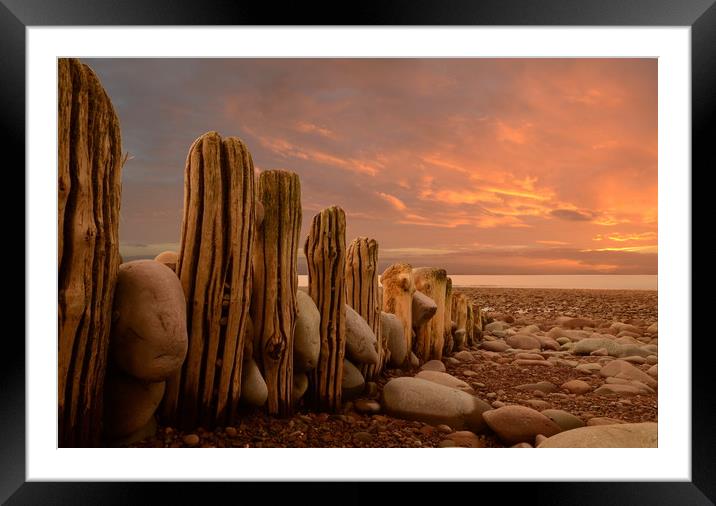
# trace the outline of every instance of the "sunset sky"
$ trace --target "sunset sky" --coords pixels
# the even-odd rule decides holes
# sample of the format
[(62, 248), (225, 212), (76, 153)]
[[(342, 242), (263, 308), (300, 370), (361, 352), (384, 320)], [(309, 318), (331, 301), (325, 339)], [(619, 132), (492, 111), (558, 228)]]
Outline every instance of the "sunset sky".
[(258, 169), (281, 168), (296, 171), (301, 177), (303, 210), (302, 243), (313, 215), (325, 207), (339, 204), (347, 213), (347, 242), (357, 236), (374, 237), (380, 244), (381, 269), (397, 260), (444, 267), (452, 274), (657, 274), (657, 59), (317, 59), (83, 60), (97, 72), (119, 115), (124, 149), (130, 156), (122, 172), (121, 251), (124, 257), (152, 256), (165, 249), (178, 249), (183, 200), (183, 171), (188, 148), (196, 137), (210, 130), (244, 139)]

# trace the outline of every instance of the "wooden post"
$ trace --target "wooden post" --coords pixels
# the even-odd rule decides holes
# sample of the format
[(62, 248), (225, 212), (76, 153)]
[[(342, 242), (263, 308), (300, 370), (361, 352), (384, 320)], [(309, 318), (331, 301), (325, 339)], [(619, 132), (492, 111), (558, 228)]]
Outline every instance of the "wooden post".
[(345, 237), (346, 224), (344, 210), (335, 206), (323, 210), (313, 218), (311, 229), (306, 240), (304, 250), (308, 268), (308, 293), (313, 299), (320, 313), (320, 335), (321, 343), (319, 359), (316, 369), (310, 374), (310, 393), (314, 406), (322, 410), (335, 411), (341, 407), (341, 388), (343, 373), (343, 363), (345, 352), (345, 256), (346, 252)]
[(477, 304), (471, 305), (474, 314), (473, 335), (473, 340), (477, 343), (477, 339), (481, 339), (484, 328), (484, 316), (480, 308)]
[(167, 421), (188, 429), (200, 424), (205, 427), (226, 424), (233, 418), (240, 398), (243, 351), (243, 338), (249, 315), (248, 309), (251, 293), (251, 255), (254, 239), (254, 170), (251, 155), (241, 140), (234, 137), (221, 138), (217, 132), (208, 132), (197, 139), (190, 148), (185, 167), (184, 198), (184, 212), (181, 231), (181, 240), (176, 272), (180, 279), (187, 301), (187, 325), (189, 336), (189, 349), (181, 373), (168, 380), (163, 409)]
[(101, 438), (103, 408), (102, 402), (111, 320), (113, 293), (120, 263), (118, 233), (121, 187), (121, 139), (119, 121), (109, 98), (94, 72), (79, 60), (61, 58), (58, 62), (58, 399), (59, 447), (83, 447), (98, 446)]
[(390, 266), (382, 273), (381, 278), (383, 303), (382, 306), (384, 312), (396, 315), (402, 324), (407, 348), (407, 355), (406, 362), (409, 362), (410, 354), (412, 347), (412, 298), (415, 288), (412, 271), (412, 265), (405, 263), (397, 263)]
[(264, 214), (262, 224), (257, 230), (253, 253), (253, 293), (251, 305), (251, 316), (254, 328), (255, 341), (259, 344), (254, 354), (268, 389), (268, 413), (286, 416), (292, 414), (293, 368), (293, 349), (296, 312), (296, 294), (298, 283), (296, 254), (299, 240), (302, 214), (300, 180), (296, 173), (280, 170), (271, 170), (260, 173), (257, 190), (257, 200), (262, 205)]
[(452, 353), (454, 346), (452, 324), (455, 318), (452, 314), (452, 301), (453, 297), (452, 290), (452, 281), (450, 277), (447, 277), (446, 284), (445, 305), (444, 328), (444, 353), (448, 355)]
[(387, 340), (382, 337), (381, 328), (379, 292), (377, 267), (378, 257), (378, 243), (373, 239), (360, 237), (353, 240), (347, 249), (346, 262), (346, 286), (347, 304), (364, 318), (373, 331), (377, 339), (379, 361), (377, 365), (369, 364), (362, 364), (360, 369), (366, 381), (374, 379), (380, 375), (385, 364), (387, 353)]
[(467, 312), (466, 331), (466, 335), (465, 337), (467, 346), (472, 346), (475, 344), (474, 335), (474, 314), (472, 304), (467, 303)]
[(415, 288), (434, 300), (437, 306), (437, 311), (430, 321), (417, 330), (416, 356), (423, 362), (433, 359), (441, 360), (444, 344), (445, 320), (445, 302), (447, 275), (444, 269), (424, 267), (413, 269)]
[(454, 293), (452, 300), (452, 316), (456, 324), (457, 329), (456, 334), (457, 336), (457, 332), (462, 332), (461, 342), (455, 342), (456, 348), (458, 345), (465, 346), (469, 345), (467, 334), (468, 332), (467, 327), (468, 311), (467, 309), (468, 305), (466, 296), (462, 293)]

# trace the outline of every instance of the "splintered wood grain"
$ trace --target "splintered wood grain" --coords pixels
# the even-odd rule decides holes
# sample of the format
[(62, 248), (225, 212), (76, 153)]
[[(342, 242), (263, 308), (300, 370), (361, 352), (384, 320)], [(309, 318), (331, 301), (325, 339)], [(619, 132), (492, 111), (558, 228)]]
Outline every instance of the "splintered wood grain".
[(388, 267), (381, 275), (382, 295), (383, 300), (382, 305), (383, 312), (394, 314), (401, 321), (408, 352), (405, 362), (409, 362), (410, 353), (413, 349), (412, 328), (412, 299), (415, 288), (412, 265), (405, 263), (395, 263)]
[(416, 355), (422, 363), (434, 359), (441, 360), (444, 346), (445, 318), (445, 302), (447, 279), (447, 272), (443, 269), (428, 267), (413, 269), (415, 288), (432, 299), (437, 304), (437, 311), (431, 320), (417, 330), (416, 341)]
[(453, 350), (454, 346), (452, 332), (452, 323), (455, 318), (452, 314), (452, 300), (453, 296), (452, 289), (452, 281), (450, 277), (447, 277), (446, 284), (445, 306), (444, 327), (444, 353), (449, 355)]
[(296, 173), (280, 170), (261, 171), (257, 188), (257, 199), (263, 205), (264, 215), (262, 225), (258, 227), (253, 252), (253, 292), (251, 306), (251, 314), (254, 325), (254, 337), (259, 347), (253, 352), (268, 387), (268, 398), (267, 405), (269, 414), (287, 416), (292, 413), (293, 369), (293, 352), (296, 315), (296, 292), (298, 287), (297, 256), (302, 216), (300, 179)]
[(469, 346), (476, 344), (474, 338), (474, 314), (473, 309), (471, 304), (466, 303), (466, 337), (465, 335), (466, 344)]
[(379, 291), (377, 267), (378, 261), (378, 244), (374, 239), (360, 237), (353, 240), (348, 247), (346, 257), (346, 286), (347, 304), (363, 317), (376, 335), (379, 360), (378, 364), (361, 364), (360, 370), (367, 381), (377, 378), (382, 372), (387, 356), (387, 339), (382, 338), (381, 327)]
[(119, 266), (118, 231), (121, 190), (121, 138), (119, 121), (109, 98), (93, 70), (76, 59), (58, 59), (58, 395), (59, 447), (97, 446), (100, 442), (102, 426), (102, 393), (105, 377), (113, 295)]
[(208, 427), (227, 423), (235, 414), (241, 392), (241, 371), (244, 347), (243, 340), (249, 316), (248, 308), (251, 295), (251, 252), (254, 240), (254, 170), (251, 155), (241, 140), (235, 137), (222, 138), (217, 132), (208, 132), (197, 139), (190, 148), (185, 167), (184, 196), (184, 210), (176, 272), (180, 279), (187, 302), (188, 353), (181, 371), (168, 380), (162, 410), (165, 421), (188, 429), (200, 425)]
[(314, 217), (304, 248), (308, 269), (308, 292), (316, 304), (320, 314), (320, 354), (317, 366), (310, 376), (309, 394), (310, 400), (316, 408), (328, 411), (337, 411), (341, 405), (341, 388), (343, 372), (343, 361), (345, 353), (345, 257), (346, 253), (345, 234), (346, 223), (344, 210), (335, 206), (323, 210)]
[(465, 333), (463, 345), (469, 344), (471, 333), (468, 327), (468, 305), (466, 296), (462, 293), (455, 293), (452, 298), (451, 305), (452, 306), (451, 311), (452, 317), (456, 324), (458, 330), (464, 330)]

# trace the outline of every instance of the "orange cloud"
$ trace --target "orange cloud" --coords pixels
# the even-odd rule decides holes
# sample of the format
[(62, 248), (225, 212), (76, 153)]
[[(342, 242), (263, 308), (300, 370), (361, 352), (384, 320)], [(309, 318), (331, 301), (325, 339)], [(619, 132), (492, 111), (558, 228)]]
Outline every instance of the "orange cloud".
[(430, 249), (448, 249), (462, 252), (475, 241), (500, 246), (533, 245), (520, 255), (508, 248), (478, 258), (464, 255), (450, 264), (464, 273), (494, 273), (655, 272), (658, 231), (657, 130), (657, 59), (487, 59), (364, 59), (111, 59), (91, 61), (114, 102), (123, 125), (123, 145), (132, 155), (123, 174), (121, 241), (126, 244), (176, 243), (182, 214), (183, 170), (188, 145), (208, 129), (240, 137), (248, 146), (256, 167), (292, 169), (301, 177), (304, 234), (314, 214), (327, 205), (340, 205), (347, 211), (347, 237), (373, 236), (384, 249), (424, 252)]
[(400, 199), (392, 195), (382, 192), (376, 193), (382, 198), (392, 205), (395, 209), (400, 210), (404, 210), (408, 207)]

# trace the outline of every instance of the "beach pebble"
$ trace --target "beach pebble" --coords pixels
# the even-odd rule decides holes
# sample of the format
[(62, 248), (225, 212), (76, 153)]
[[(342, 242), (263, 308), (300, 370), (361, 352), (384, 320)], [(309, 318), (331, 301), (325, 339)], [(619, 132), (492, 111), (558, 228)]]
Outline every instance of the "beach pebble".
[(107, 375), (104, 388), (104, 409), (103, 424), (104, 436), (110, 440), (126, 437), (145, 427), (153, 417), (162, 399), (165, 389), (165, 382), (147, 382), (116, 371)]
[(421, 367), (421, 371), (430, 371), (445, 372), (446, 370), (445, 364), (439, 360), (431, 360), (427, 362)]
[(178, 254), (174, 251), (163, 251), (154, 258), (154, 261), (161, 263), (168, 267), (173, 271), (176, 271), (176, 267), (178, 259)]
[(608, 396), (630, 396), (637, 395), (643, 393), (642, 389), (632, 385), (612, 384), (605, 384), (593, 391), (595, 395)]
[(509, 405), (485, 412), (483, 416), (487, 424), (506, 445), (513, 445), (522, 442), (532, 442), (537, 434), (542, 434), (548, 437), (561, 432), (560, 427), (553, 421), (538, 411), (524, 406)]
[(537, 448), (657, 448), (657, 424), (652, 422), (613, 425), (589, 426), (562, 432), (550, 437), (541, 443)]
[(554, 363), (550, 361), (543, 360), (530, 360), (518, 359), (513, 362), (514, 365), (523, 366), (533, 366), (550, 367), (554, 367)]
[(633, 365), (622, 360), (615, 360), (601, 368), (600, 374), (605, 377), (614, 377), (632, 380), (637, 380), (647, 385), (652, 388), (656, 388), (657, 384), (656, 380), (646, 373)]
[(493, 341), (483, 341), (480, 346), (481, 348), (489, 351), (498, 352), (503, 352), (510, 348), (508, 344), (501, 340), (497, 340)]
[(268, 397), (268, 389), (265, 381), (255, 361), (251, 358), (243, 362), (241, 378), (241, 401), (246, 404), (259, 407), (263, 406), (266, 402)]
[(122, 371), (136, 378), (151, 382), (163, 381), (180, 368), (186, 356), (188, 345), (186, 318), (186, 302), (181, 284), (177, 276), (169, 267), (153, 260), (138, 260), (122, 264), (119, 269), (113, 303), (113, 320), (109, 344), (109, 356), (113, 363)]
[(437, 311), (437, 305), (433, 299), (416, 289), (412, 296), (412, 327), (419, 328), (430, 320), (434, 316)]
[(542, 381), (535, 383), (531, 383), (519, 385), (514, 388), (527, 391), (539, 391), (545, 393), (549, 393), (555, 392), (559, 389), (555, 384), (547, 381)]
[(505, 341), (509, 346), (515, 349), (530, 350), (536, 349), (540, 351), (541, 347), (539, 340), (533, 336), (521, 335), (514, 335), (506, 338)]
[(535, 447), (536, 447), (540, 444), (548, 439), (547, 437), (541, 434), (538, 434), (535, 438)]
[(187, 446), (191, 446), (191, 447), (195, 446), (199, 444), (200, 440), (199, 436), (195, 434), (188, 434), (183, 436), (182, 440)]
[(581, 380), (575, 379), (576, 380), (571, 380), (562, 384), (561, 388), (566, 390), (574, 394), (580, 395), (585, 394), (592, 391), (592, 387), (586, 382)]
[(524, 401), (528, 406), (538, 411), (542, 411), (550, 408), (551, 407), (550, 403), (543, 400), (537, 399), (531, 399)]
[(345, 353), (347, 358), (356, 363), (363, 364), (378, 364), (379, 358), (376, 346), (377, 340), (373, 331), (364, 318), (351, 307), (346, 304), (345, 339)]
[(459, 432), (454, 432), (448, 435), (446, 439), (452, 440), (457, 447), (476, 448), (481, 448), (486, 447), (484, 443), (474, 432), (468, 431), (457, 431)]
[(363, 393), (365, 386), (365, 381), (363, 376), (358, 368), (353, 363), (346, 359), (343, 359), (343, 376), (341, 385), (342, 389), (342, 399), (347, 400), (354, 398)]
[(495, 321), (485, 325), (483, 329), (486, 332), (490, 332), (506, 330), (510, 325), (504, 321)]
[(387, 342), (390, 353), (389, 363), (393, 368), (402, 367), (408, 356), (407, 342), (404, 333), (403, 325), (398, 317), (392, 313), (381, 312), (381, 329), (384, 339), (387, 335)]
[(295, 373), (293, 376), (293, 385), (292, 398), (294, 403), (297, 403), (305, 394), (307, 390), (309, 385), (309, 381), (307, 375), (304, 373)]
[(585, 422), (578, 417), (566, 411), (558, 409), (546, 409), (541, 411), (541, 413), (549, 418), (553, 421), (564, 431), (573, 429), (585, 426)]
[(602, 366), (598, 364), (592, 363), (584, 363), (576, 366), (574, 370), (588, 374), (595, 374), (599, 373), (602, 368)]
[(422, 370), (414, 377), (434, 382), (439, 384), (458, 389), (467, 393), (474, 394), (474, 389), (467, 383), (451, 375), (444, 372), (429, 370)]
[(412, 368), (416, 368), (418, 367), (420, 362), (417, 356), (412, 352), (410, 352), (410, 356), (409, 358), (410, 364)]
[(471, 352), (467, 351), (468, 350), (464, 350), (454, 354), (454, 357), (462, 362), (471, 362), (475, 359)]
[(387, 413), (398, 418), (421, 421), (435, 425), (444, 424), (456, 429), (468, 429), (479, 434), (485, 427), (482, 413), (491, 409), (489, 404), (463, 391), (418, 378), (407, 377), (392, 378), (384, 387), (382, 405)]
[(516, 359), (533, 360), (545, 360), (545, 359), (542, 355), (534, 353), (517, 353), (515, 356)]
[(299, 290), (296, 294), (296, 299), (297, 311), (295, 323), (293, 355), (293, 362), (294, 372), (304, 372), (309, 371), (315, 368), (317, 364), (320, 351), (320, 334), (319, 330), (320, 320), (320, 314), (312, 298), (307, 294)]
[(368, 432), (362, 431), (353, 434), (353, 440), (358, 443), (368, 443), (372, 441), (373, 439), (373, 435)]
[(594, 321), (583, 318), (578, 318), (562, 317), (559, 323), (563, 328), (568, 329), (580, 329), (583, 327), (594, 327), (595, 325)]
[(561, 345), (555, 340), (547, 336), (539, 335), (531, 335), (539, 341), (540, 345), (543, 350), (549, 350), (558, 351), (561, 349)]
[(625, 357), (621, 359), (623, 360), (630, 363), (639, 365), (647, 363), (647, 362), (646, 358), (639, 356), (628, 356), (630, 357)]

